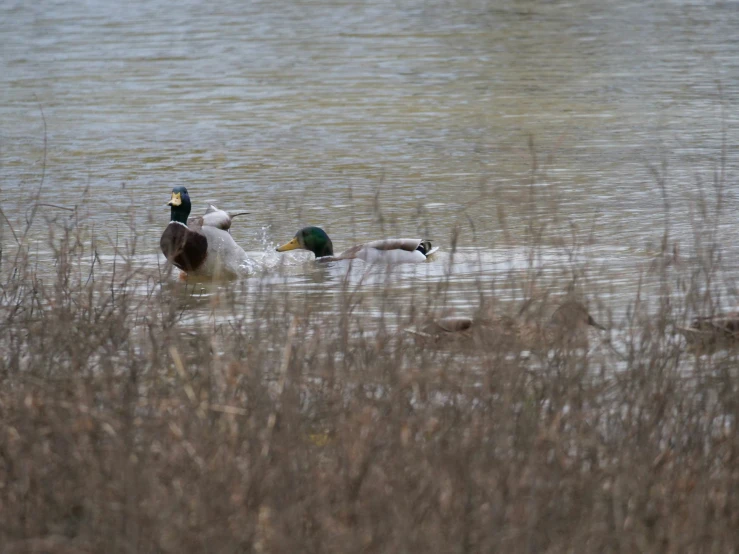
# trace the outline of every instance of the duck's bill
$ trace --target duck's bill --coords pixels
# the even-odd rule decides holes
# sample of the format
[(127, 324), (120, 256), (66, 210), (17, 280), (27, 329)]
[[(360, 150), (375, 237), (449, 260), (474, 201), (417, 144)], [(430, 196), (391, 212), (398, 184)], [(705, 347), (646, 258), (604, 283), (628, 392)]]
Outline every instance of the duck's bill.
[(182, 203), (181, 197), (181, 193), (174, 193), (173, 191), (170, 201), (165, 205), (172, 206), (180, 206)]
[(280, 252), (284, 252), (296, 249), (299, 249), (300, 247), (297, 237), (296, 237), (292, 239), (292, 240), (285, 244), (276, 248), (276, 251)]

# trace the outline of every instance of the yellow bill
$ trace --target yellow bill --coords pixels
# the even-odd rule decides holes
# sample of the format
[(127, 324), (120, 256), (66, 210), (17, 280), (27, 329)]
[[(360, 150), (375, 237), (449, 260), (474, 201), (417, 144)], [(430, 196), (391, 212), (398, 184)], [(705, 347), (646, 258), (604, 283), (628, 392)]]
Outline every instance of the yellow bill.
[(174, 206), (180, 206), (182, 203), (181, 197), (181, 193), (177, 192), (173, 192), (170, 200), (167, 204), (167, 205)]
[(301, 247), (297, 238), (298, 237), (294, 237), (292, 240), (276, 249), (279, 252), (283, 252), (301, 248)]

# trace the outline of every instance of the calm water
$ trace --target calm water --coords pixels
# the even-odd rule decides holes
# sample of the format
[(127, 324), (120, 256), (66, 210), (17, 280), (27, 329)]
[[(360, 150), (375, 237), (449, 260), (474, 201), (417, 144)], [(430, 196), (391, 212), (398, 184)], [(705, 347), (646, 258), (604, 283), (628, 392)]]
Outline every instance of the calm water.
[[(720, 230), (728, 276), (739, 263), (734, 216), (737, 206), (739, 66), (739, 11), (735, 2), (459, 1), (413, 0), (361, 2), (281, 0), (204, 2), (152, 0), (125, 5), (110, 1), (5, 1), (0, 4), (0, 182), (3, 209), (19, 229), (41, 174), (44, 132), (38, 105), (43, 106), (48, 127), (48, 155), (44, 202), (80, 209), (95, 225), (103, 251), (112, 252), (112, 237), (138, 235), (139, 262), (155, 265), (159, 237), (168, 219), (167, 201), (172, 184), (186, 184), (198, 212), (210, 201), (225, 209), (253, 212), (233, 225), (233, 237), (260, 261), (274, 287), (334, 288), (342, 270), (317, 273), (303, 263), (307, 256), (288, 254), (279, 279), (272, 274), (284, 259), (271, 251), (306, 223), (324, 226), (339, 250), (356, 242), (390, 235), (431, 237), (443, 250), (434, 263), (402, 270), (394, 284), (400, 292), (439, 279), (450, 266), (457, 283), (472, 283), (525, 268), (530, 223), (545, 224), (543, 258), (536, 263), (555, 278), (587, 263), (589, 282), (614, 309), (632, 299), (640, 270), (650, 264), (664, 227), (664, 201), (652, 169), (665, 170), (672, 236), (689, 255), (694, 229), (690, 222), (700, 190), (715, 199), (712, 182), (725, 150), (727, 176)], [(477, 305), (478, 296), (460, 289), (449, 301), (459, 306)], [(30, 231), (43, 257), (45, 226), (40, 218)], [(458, 227), (460, 253), (450, 261), (449, 246)], [(5, 227), (0, 237), (8, 250), (14, 241)], [(368, 279), (369, 289), (385, 281)]]

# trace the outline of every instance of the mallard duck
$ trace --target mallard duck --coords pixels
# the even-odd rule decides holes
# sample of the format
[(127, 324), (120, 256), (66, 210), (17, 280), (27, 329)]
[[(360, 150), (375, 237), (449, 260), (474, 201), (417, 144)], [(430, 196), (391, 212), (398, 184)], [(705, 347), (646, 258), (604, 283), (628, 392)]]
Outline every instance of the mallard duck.
[(420, 331), (410, 332), (424, 340), (443, 345), (447, 343), (473, 343), (489, 345), (497, 345), (506, 350), (537, 350), (554, 347), (587, 348), (589, 344), (588, 335), (589, 326), (604, 331), (604, 326), (597, 323), (582, 304), (574, 300), (563, 301), (546, 322), (523, 320), (510, 316), (494, 316), (477, 319), (456, 316), (439, 318), (426, 323)]
[(160, 247), (168, 261), (187, 274), (196, 276), (234, 278), (247, 274), (254, 264), (245, 252), (233, 239), (229, 231), (233, 217), (247, 213), (245, 212), (232, 214), (210, 205), (203, 216), (190, 217), (191, 203), (187, 189), (183, 186), (173, 187), (171, 198), (167, 205), (171, 206), (171, 221), (164, 231), (160, 240)]
[(729, 312), (710, 316), (700, 316), (693, 319), (688, 327), (676, 327), (677, 331), (684, 336), (690, 350), (711, 351), (730, 348), (739, 346), (739, 312)]
[(312, 251), (318, 261), (325, 262), (352, 259), (360, 259), (370, 263), (414, 263), (426, 261), (439, 248), (433, 248), (429, 240), (404, 238), (379, 240), (357, 245), (352, 247), (338, 255), (334, 255), (332, 242), (323, 229), (316, 227), (306, 227), (299, 230), (292, 240), (276, 249), (279, 253), (297, 249)]

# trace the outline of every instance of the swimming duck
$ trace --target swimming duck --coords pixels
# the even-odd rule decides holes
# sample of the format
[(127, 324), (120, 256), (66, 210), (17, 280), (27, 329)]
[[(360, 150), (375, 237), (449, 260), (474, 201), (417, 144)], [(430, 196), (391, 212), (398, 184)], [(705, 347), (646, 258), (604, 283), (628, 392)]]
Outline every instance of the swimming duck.
[(229, 231), (233, 218), (246, 212), (232, 214), (210, 205), (203, 216), (189, 217), (191, 209), (191, 202), (186, 186), (173, 187), (171, 198), (167, 205), (171, 206), (171, 221), (164, 231), (160, 240), (160, 247), (166, 258), (170, 262), (188, 275), (211, 277), (235, 278), (248, 274), (253, 264), (245, 252), (233, 239)]
[(574, 300), (563, 301), (545, 323), (518, 319), (511, 316), (494, 316), (477, 319), (456, 316), (439, 318), (428, 322), (421, 331), (411, 331), (411, 333), (431, 342), (442, 344), (451, 342), (462, 343), (473, 343), (489, 345), (496, 344), (507, 350), (533, 350), (556, 347), (587, 348), (589, 344), (588, 335), (589, 326), (601, 330), (606, 329), (594, 320), (583, 304)]
[(332, 242), (323, 229), (316, 227), (306, 227), (299, 230), (291, 241), (275, 249), (279, 252), (284, 252), (296, 249), (301, 249), (313, 252), (319, 262), (326, 262), (351, 259), (360, 259), (370, 263), (414, 263), (426, 261), (439, 248), (432, 248), (431, 241), (420, 239), (388, 239), (369, 242), (352, 247), (338, 255), (334, 255)]
[(677, 327), (676, 330), (685, 337), (688, 347), (693, 350), (706, 351), (712, 351), (739, 346), (739, 311), (717, 314), (713, 316), (700, 316), (693, 319), (688, 327)]

